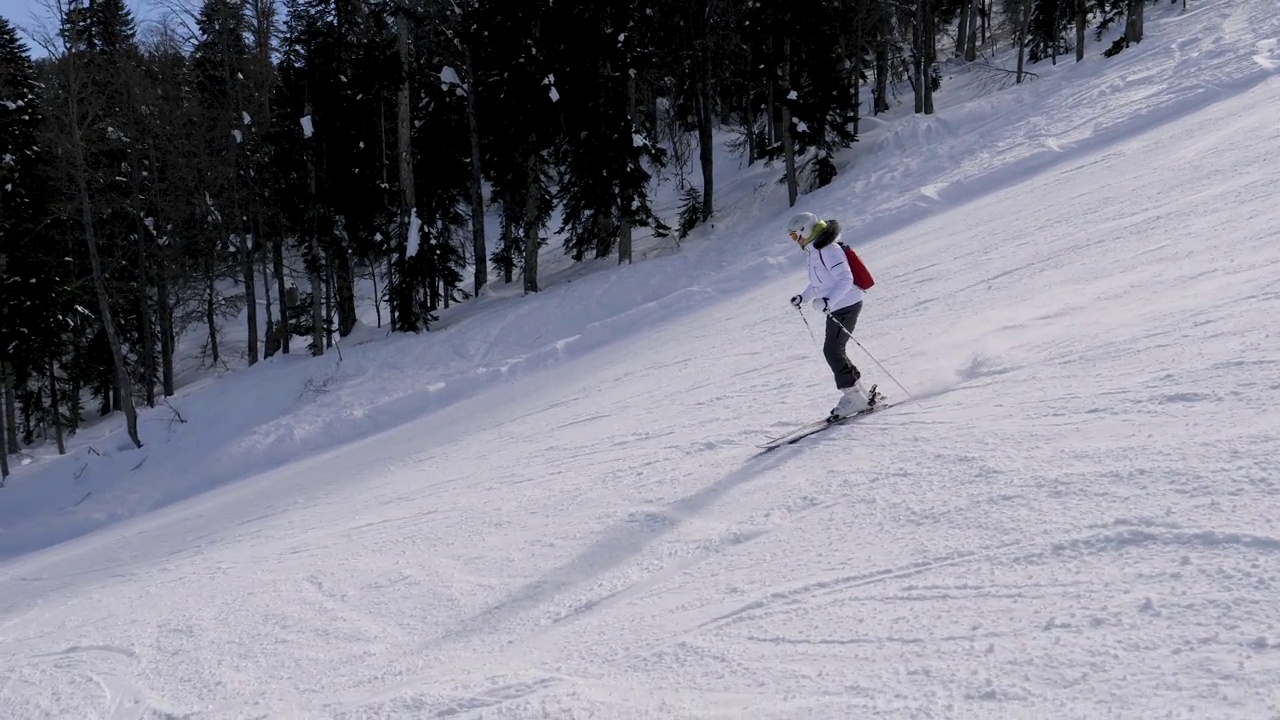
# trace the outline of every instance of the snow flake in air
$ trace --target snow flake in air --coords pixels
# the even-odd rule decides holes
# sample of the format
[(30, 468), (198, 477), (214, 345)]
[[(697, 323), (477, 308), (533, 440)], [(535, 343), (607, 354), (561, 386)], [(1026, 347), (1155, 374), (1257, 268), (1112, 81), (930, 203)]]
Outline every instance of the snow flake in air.
[(407, 240), (406, 257), (414, 257), (418, 251), (419, 247), (419, 239), (421, 223), (416, 213), (416, 208), (411, 210), (411, 214)]
[(455, 70), (450, 66), (444, 66), (441, 70), (439, 74), (441, 82), (441, 89), (447, 91), (452, 87), (457, 95), (462, 96), (466, 96), (466, 90)]

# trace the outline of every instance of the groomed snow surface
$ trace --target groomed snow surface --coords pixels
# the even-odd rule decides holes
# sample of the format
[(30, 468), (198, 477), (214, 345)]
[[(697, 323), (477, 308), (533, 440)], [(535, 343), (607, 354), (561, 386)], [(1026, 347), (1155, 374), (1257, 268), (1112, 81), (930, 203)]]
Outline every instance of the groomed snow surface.
[[(838, 219), (877, 277), (856, 336), (916, 400), (762, 456), (755, 444), (823, 415), (836, 397), (816, 343), (786, 299), (803, 286), (803, 259), (782, 232), (790, 210), (774, 169), (721, 162), (723, 195), (715, 227), (626, 268), (603, 261), (524, 300), (498, 290), (449, 311), (432, 333), (404, 338), (364, 326), (338, 356), (281, 358), (185, 387), (172, 404), (143, 414), (144, 449), (131, 449), (117, 423), (82, 433), (69, 457), (33, 459), (0, 493), (0, 717), (11, 718), (1280, 718), (1280, 17), (1273, 0), (1218, 0), (1149, 9), (1146, 40), (1116, 58), (1040, 67), (1036, 82), (999, 91), (966, 74), (944, 86), (938, 114), (869, 125), (835, 185), (802, 197), (799, 208)], [(866, 376), (899, 401), (909, 398), (858, 346), (849, 349)]]

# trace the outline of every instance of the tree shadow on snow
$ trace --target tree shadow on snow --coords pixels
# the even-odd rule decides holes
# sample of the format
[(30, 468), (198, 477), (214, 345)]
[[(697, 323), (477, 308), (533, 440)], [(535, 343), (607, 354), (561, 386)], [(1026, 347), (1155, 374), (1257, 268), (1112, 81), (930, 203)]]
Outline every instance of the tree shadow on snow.
[[(546, 604), (551, 600), (623, 566), (640, 554), (654, 541), (670, 533), (718, 502), (730, 491), (783, 464), (792, 453), (780, 453), (752, 457), (741, 467), (692, 494), (678, 500), (666, 508), (632, 512), (612, 525), (587, 547), (567, 562), (553, 569), (543, 577), (518, 589), (505, 600), (470, 617), (442, 639), (459, 639), (487, 633), (501, 632), (503, 623)], [(579, 597), (573, 599), (574, 607), (548, 620), (555, 623), (589, 610), (643, 581), (650, 573), (638, 574), (634, 579), (624, 582), (624, 586), (594, 599)]]

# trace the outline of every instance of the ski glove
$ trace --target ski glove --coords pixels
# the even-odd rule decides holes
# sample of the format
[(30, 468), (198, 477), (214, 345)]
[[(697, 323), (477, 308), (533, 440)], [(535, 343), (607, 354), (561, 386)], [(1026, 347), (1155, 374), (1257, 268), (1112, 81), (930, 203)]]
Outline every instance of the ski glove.
[(829, 313), (828, 304), (828, 300), (824, 297), (820, 297), (813, 300), (812, 306), (815, 310), (825, 314)]
[(803, 296), (798, 294), (791, 297), (790, 302), (795, 309), (800, 309), (803, 302)]

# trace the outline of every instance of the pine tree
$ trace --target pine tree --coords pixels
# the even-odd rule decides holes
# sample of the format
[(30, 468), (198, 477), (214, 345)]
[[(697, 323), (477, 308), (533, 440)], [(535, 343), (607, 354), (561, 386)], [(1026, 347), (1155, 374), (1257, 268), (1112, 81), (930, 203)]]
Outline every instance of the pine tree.
[[(242, 177), (246, 188), (250, 231), (254, 240), (254, 253), (260, 263), (264, 306), (263, 357), (269, 357), (280, 350), (284, 338), (283, 305), (284, 297), (283, 256), (281, 251), (279, 267), (275, 265), (278, 248), (282, 251), (280, 227), (275, 199), (271, 149), (267, 140), (272, 121), (271, 102), (278, 80), (273, 58), (277, 30), (278, 7), (274, 0), (244, 0), (248, 58), (246, 64), (243, 103), (244, 160)], [(275, 298), (273, 302), (272, 271), (275, 271)], [(274, 308), (280, 308), (279, 323), (273, 313)]]
[(128, 176), (139, 167), (131, 156), (135, 112), (131, 90), (138, 58), (133, 19), (121, 0), (102, 0), (89, 5), (72, 4), (61, 25), (62, 50), (53, 60), (54, 100), (49, 106), (57, 165), (65, 171), (59, 183), (72, 191), (67, 215), (78, 217), (83, 249), (87, 251), (91, 288), (96, 299), (98, 330), (82, 350), (88, 356), (72, 365), (98, 375), (92, 389), (102, 398), (104, 414), (116, 408), (124, 412), (130, 438), (141, 448), (134, 405), (132, 372), (126, 360), (125, 328), (135, 305), (126, 296), (132, 288), (120, 279), (128, 273), (129, 233), (136, 232), (141, 221), (129, 191), (132, 185)]
[[(558, 163), (564, 172), (556, 197), (563, 205), (563, 226), (565, 251), (581, 262), (589, 253), (597, 258), (608, 257), (618, 239), (618, 200), (621, 194), (621, 182), (631, 143), (630, 118), (626, 113), (625, 85), (621, 80), (621, 55), (612, 25), (612, 2), (582, 0), (558, 5), (555, 10), (578, 22), (567, 25), (574, 30), (568, 37), (555, 37), (558, 88), (565, 132), (558, 149)], [(565, 27), (565, 23), (557, 22), (552, 27)]]
[[(480, 17), (478, 0), (459, 0), (449, 6), (429, 4), (424, 8), (422, 28), (427, 31), (419, 40), (418, 47), (425, 46), (430, 53), (419, 53), (419, 63), (424, 75), (437, 71), (440, 77), (439, 94), (430, 86), (431, 97), (424, 99), (423, 105), (428, 111), (422, 122), (430, 124), (432, 112), (438, 102), (446, 112), (445, 117), (455, 116), (458, 108), (464, 113), (468, 154), (465, 158), (469, 171), (467, 178), (465, 203), (469, 206), (470, 248), (474, 261), (473, 294), (478, 296), (489, 280), (489, 257), (485, 226), (484, 165), (478, 101), (477, 48), (482, 41), (484, 30), (476, 20)], [(458, 131), (449, 126), (446, 131), (452, 134)]]
[(139, 137), (143, 149), (140, 160), (145, 168), (148, 182), (144, 210), (144, 231), (138, 241), (147, 259), (148, 276), (154, 308), (156, 348), (142, 350), (144, 361), (158, 351), (158, 367), (146, 372), (147, 382), (154, 382), (156, 372), (164, 397), (175, 394), (175, 348), (177, 337), (187, 326), (185, 309), (187, 279), (198, 275), (203, 263), (190, 261), (205, 255), (197, 249), (205, 232), (205, 213), (201, 211), (206, 169), (203, 138), (197, 130), (203, 118), (193, 85), (189, 60), (181, 41), (173, 32), (162, 32), (145, 52), (142, 64), (145, 77)]
[(1056, 65), (1057, 56), (1065, 51), (1069, 45), (1064, 38), (1076, 19), (1072, 13), (1077, 0), (1037, 0), (1032, 7), (1027, 40), (1028, 59), (1033, 63), (1037, 63), (1046, 58), (1051, 58)]
[(608, 257), (621, 238), (636, 224), (654, 226), (659, 233), (667, 230), (649, 206), (647, 194), (649, 175), (644, 162), (656, 164), (662, 159), (636, 126), (632, 83), (638, 58), (628, 32), (636, 21), (631, 0), (581, 1), (557, 6), (558, 11), (575, 19), (580, 25), (564, 22), (556, 27), (578, 27), (572, 35), (558, 39), (560, 73), (565, 134), (559, 152), (563, 172), (558, 194), (564, 209), (565, 250), (579, 260), (592, 253), (597, 258)]
[[(412, 259), (406, 258), (404, 278), (410, 281), (420, 295), (418, 320), (424, 329), (435, 319), (434, 312), (449, 303), (462, 278), (459, 271), (468, 242), (461, 229), (468, 223), (463, 208), (470, 205), (472, 224), (471, 246), (475, 248), (475, 202), (481, 188), (475, 186), (478, 169), (474, 153), (480, 149), (474, 144), (469, 92), (443, 69), (460, 67), (465, 61), (465, 49), (457, 32), (463, 10), (460, 6), (425, 3), (417, 7), (407, 29), (405, 65), (409, 78), (400, 93), (408, 93), (411, 125), (410, 140), (413, 170), (413, 204), (419, 229), (418, 248)], [(488, 260), (482, 252), (476, 264), (483, 264)]]
[(718, 0), (661, 0), (655, 10), (667, 29), (665, 48), (666, 60), (673, 82), (670, 91), (675, 107), (678, 132), (695, 131), (698, 139), (699, 167), (702, 179), (702, 221), (708, 221), (714, 213), (714, 132), (719, 119), (721, 89), (728, 73), (727, 66), (733, 56), (730, 49), (739, 42), (737, 31), (740, 21), (734, 13), (739, 9), (736, 5)]
[(387, 250), (386, 237), (393, 234), (387, 212), (395, 188), (390, 178), (388, 158), (394, 147), (394, 91), (398, 74), (390, 7), (349, 1), (295, 0), (288, 3), (281, 54), (279, 96), (272, 104), (271, 156), (283, 232), (294, 236), (311, 276), (310, 319), (295, 318), (294, 331), (312, 332), (312, 352), (318, 353), (333, 342), (327, 306), (334, 306), (338, 333), (345, 336), (355, 325), (355, 262)]
[(837, 5), (819, 4), (803, 14), (794, 13), (791, 20), (803, 29), (793, 44), (791, 87), (795, 95), (787, 101), (792, 117), (791, 126), (798, 156), (813, 155), (800, 168), (809, 170), (813, 186), (820, 187), (829, 184), (836, 175), (834, 155), (857, 140), (853, 129), (858, 118), (858, 98), (847, 58), (842, 55), (843, 43), (841, 32), (843, 21)]
[(247, 133), (252, 122), (246, 98), (252, 94), (247, 81), (253, 66), (247, 41), (248, 28), (243, 0), (205, 0), (197, 22), (200, 38), (195, 46), (191, 66), (201, 108), (201, 127), (208, 170), (204, 194), (208, 207), (209, 232), (205, 234), (208, 263), (206, 267), (211, 340), (216, 342), (215, 306), (219, 304), (216, 282), (223, 266), (222, 248), (226, 243), (234, 248), (234, 256), (245, 291), (244, 302), (248, 326), (248, 363), (253, 364), (258, 358), (258, 340), (256, 286), (249, 205), (248, 165), (244, 150)]
[(33, 213), (30, 207), (39, 199), (32, 197), (32, 184), (38, 163), (37, 133), (40, 121), (38, 87), (34, 67), (25, 47), (8, 21), (0, 16), (0, 252), (7, 254), (19, 249)]
[(61, 453), (64, 449), (65, 414), (59, 396), (62, 383), (56, 371), (61, 360), (68, 317), (73, 311), (66, 263), (57, 246), (45, 241), (52, 200), (47, 157), (40, 145), (40, 129), (44, 120), (41, 105), (40, 88), (33, 63), (12, 26), (0, 17), (0, 373), (4, 379), (5, 444), (9, 452), (17, 451), (18, 411), (12, 401), (20, 401), (25, 442), (33, 442), (35, 432), (52, 429)]
[(287, 0), (284, 38), (281, 46), (279, 98), (272, 106), (274, 116), (269, 140), (277, 178), (282, 232), (292, 238), (306, 263), (312, 286), (306, 295), (300, 294), (285, 307), (287, 335), (312, 335), (311, 353), (323, 354), (324, 344), (315, 338), (319, 328), (315, 315), (321, 293), (318, 281), (323, 260), (319, 252), (319, 235), (326, 214), (319, 185), (323, 148), (316, 134), (318, 124), (312, 104), (325, 92), (332, 73), (328, 37), (334, 10), (331, 4), (309, 0)]
[(1103, 54), (1107, 57), (1112, 57), (1132, 45), (1140, 42), (1143, 36), (1144, 0), (1087, 0), (1093, 7), (1093, 11), (1100, 19), (1095, 31), (1099, 40), (1111, 25), (1124, 19), (1125, 33), (1117, 38)]
[(313, 109), (324, 154), (319, 186), (329, 216), (319, 238), (340, 337), (348, 335), (356, 324), (355, 285), (355, 262), (374, 253), (374, 237), (385, 228), (389, 196), (387, 184), (383, 182), (381, 154), (386, 130), (381, 115), (373, 109), (392, 97), (397, 75), (396, 30), (389, 4), (342, 0), (335, 4), (334, 23), (329, 26), (320, 50), (332, 64), (333, 75), (327, 86), (322, 82)]
[(521, 267), (525, 292), (538, 292), (538, 252), (545, 242), (542, 235), (554, 206), (551, 188), (552, 154), (562, 131), (556, 70), (547, 57), (551, 44), (544, 34), (553, 34), (548, 0), (535, 0), (516, 4), (487, 4), (482, 8), (483, 52), (477, 52), (478, 80), (482, 81), (478, 89), (485, 166), (489, 169), (494, 201), (502, 205), (504, 244), (493, 259), (501, 267)]

